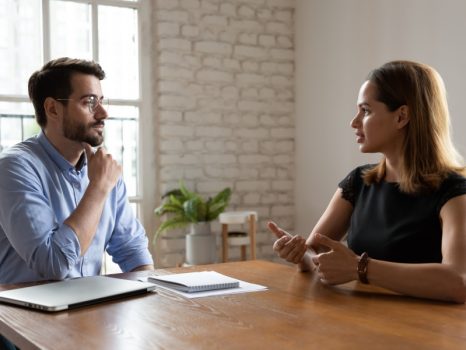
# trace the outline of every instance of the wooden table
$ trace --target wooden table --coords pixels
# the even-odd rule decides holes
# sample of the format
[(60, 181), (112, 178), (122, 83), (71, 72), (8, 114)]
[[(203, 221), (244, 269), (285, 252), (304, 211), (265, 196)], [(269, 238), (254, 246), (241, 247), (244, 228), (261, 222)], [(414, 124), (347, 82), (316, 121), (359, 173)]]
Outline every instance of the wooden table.
[[(248, 261), (173, 269), (169, 271), (214, 270), (239, 279), (268, 286), (269, 291), (202, 298), (188, 299), (163, 291), (155, 294), (133, 297), (78, 309), (51, 314), (0, 304), (0, 332), (23, 349), (131, 349), (326, 349), (466, 349), (466, 306), (404, 297), (355, 282), (336, 287), (324, 286), (312, 274), (300, 273), (290, 266), (261, 261)], [(121, 274), (120, 277), (136, 279), (147, 272)], [(12, 287), (3, 285), (0, 290)]]

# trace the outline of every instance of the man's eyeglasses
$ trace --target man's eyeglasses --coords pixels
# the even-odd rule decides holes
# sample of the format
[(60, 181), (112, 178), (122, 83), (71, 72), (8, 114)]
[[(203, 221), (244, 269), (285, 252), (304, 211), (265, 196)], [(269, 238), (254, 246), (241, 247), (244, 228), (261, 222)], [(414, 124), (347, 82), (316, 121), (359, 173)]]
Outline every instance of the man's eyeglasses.
[[(109, 99), (107, 98), (100, 98), (100, 100), (97, 96), (93, 95), (88, 96), (84, 97), (79, 101), (83, 101), (88, 107), (90, 113), (94, 114), (99, 104), (105, 109), (108, 110), (109, 104)], [(76, 99), (63, 99), (57, 98), (54, 100), (61, 101), (71, 101)]]

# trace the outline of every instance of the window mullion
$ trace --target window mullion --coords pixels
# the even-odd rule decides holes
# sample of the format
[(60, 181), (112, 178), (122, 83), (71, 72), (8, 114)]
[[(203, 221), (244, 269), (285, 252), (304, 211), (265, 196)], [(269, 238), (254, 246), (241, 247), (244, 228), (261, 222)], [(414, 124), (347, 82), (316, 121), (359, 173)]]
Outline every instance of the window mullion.
[(96, 62), (99, 62), (99, 41), (98, 36), (99, 38), (98, 31), (98, 6), (96, 2), (93, 2), (91, 6), (92, 6), (92, 21), (91, 23), (92, 37), (93, 57)]
[(50, 61), (51, 57), (51, 46), (50, 23), (50, 0), (42, 0), (42, 26), (43, 34), (42, 32), (43, 48), (43, 63)]
[(153, 211), (156, 205), (157, 192), (154, 165), (156, 161), (155, 157), (154, 136), (153, 132), (154, 128), (152, 113), (151, 96), (153, 89), (152, 85), (151, 56), (150, 45), (143, 45), (151, 41), (152, 26), (150, 8), (150, 0), (143, 0), (139, 2), (142, 8), (138, 12), (138, 34), (139, 64), (140, 68), (139, 73), (139, 83), (140, 89), (139, 101), (140, 113), (139, 130), (138, 175), (138, 193), (140, 196), (140, 212), (143, 223), (147, 233), (150, 238), (155, 222)]

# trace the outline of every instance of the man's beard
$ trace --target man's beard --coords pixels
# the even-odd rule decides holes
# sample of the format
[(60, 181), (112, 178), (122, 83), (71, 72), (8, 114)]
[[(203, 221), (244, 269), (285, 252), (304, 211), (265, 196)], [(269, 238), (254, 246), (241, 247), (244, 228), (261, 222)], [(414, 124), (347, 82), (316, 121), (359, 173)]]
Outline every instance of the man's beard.
[(95, 130), (94, 134), (91, 130), (94, 126), (99, 125), (104, 125), (104, 121), (98, 121), (89, 125), (82, 123), (76, 123), (70, 120), (69, 116), (66, 115), (63, 120), (63, 133), (65, 137), (71, 140), (79, 142), (84, 142), (89, 144), (90, 146), (95, 147), (100, 145), (103, 143), (104, 137), (101, 133)]

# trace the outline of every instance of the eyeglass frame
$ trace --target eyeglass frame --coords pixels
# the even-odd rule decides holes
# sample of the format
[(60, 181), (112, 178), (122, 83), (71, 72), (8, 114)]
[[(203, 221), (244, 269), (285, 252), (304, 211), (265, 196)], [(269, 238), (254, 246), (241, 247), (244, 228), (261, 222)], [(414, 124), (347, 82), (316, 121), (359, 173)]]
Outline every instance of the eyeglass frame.
[[(92, 95), (88, 95), (84, 96), (77, 100), (78, 99), (71, 99), (53, 98), (57, 101), (82, 101), (83, 99), (87, 99), (87, 104), (89, 111), (91, 114), (95, 114), (96, 110), (99, 105), (102, 106), (107, 112), (110, 101), (108, 98), (101, 97), (99, 99), (97, 95), (90, 94)], [(92, 101), (96, 101), (97, 102), (92, 102)], [(94, 107), (91, 106), (94, 105)]]

